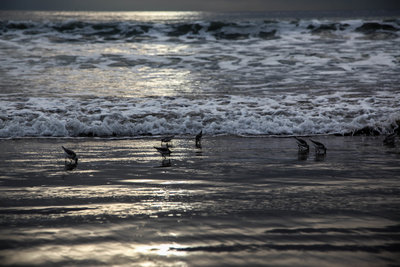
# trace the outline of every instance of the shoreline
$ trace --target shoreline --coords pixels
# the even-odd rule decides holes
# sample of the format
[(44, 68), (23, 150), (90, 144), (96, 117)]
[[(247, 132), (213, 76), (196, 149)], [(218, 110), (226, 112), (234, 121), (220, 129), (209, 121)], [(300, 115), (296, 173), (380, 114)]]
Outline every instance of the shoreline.
[[(122, 167), (125, 163), (156, 162), (163, 158), (153, 147), (161, 145), (161, 136), (149, 136), (147, 137), (128, 138), (70, 137), (45, 137), (37, 138), (27, 137), (11, 139), (0, 139), (0, 148), (3, 152), (0, 157), (0, 165), (5, 169), (8, 162), (18, 162), (18, 159), (24, 158), (28, 162), (31, 158), (35, 164), (42, 159), (51, 163), (52, 167), (57, 167), (64, 159), (62, 145), (75, 151), (80, 159), (78, 164), (81, 168), (85, 162), (96, 160), (118, 162)], [(257, 162), (261, 165), (269, 161), (275, 162), (280, 158), (283, 162), (288, 161), (295, 164), (298, 154), (297, 143), (293, 136), (236, 136), (232, 135), (210, 136), (203, 136), (201, 149), (196, 147), (194, 136), (190, 135), (175, 136), (171, 144), (172, 155), (168, 158), (185, 164), (197, 156), (203, 160), (210, 162), (229, 162), (233, 154), (237, 160), (244, 162)], [(342, 164), (341, 152), (346, 157), (352, 158), (351, 152), (361, 162), (365, 161), (365, 155), (370, 161), (375, 155), (378, 159), (388, 153), (396, 155), (400, 153), (399, 138), (397, 138), (396, 145), (392, 147), (383, 145), (384, 136), (347, 136), (325, 135), (306, 135), (301, 137), (310, 144), (310, 151), (307, 155), (307, 160), (315, 159), (315, 150), (309, 139), (318, 140), (325, 144), (328, 149), (325, 160), (325, 164)], [(11, 166), (10, 171), (18, 172), (18, 167), (25, 167), (23, 163)], [(120, 151), (120, 154), (114, 153), (113, 150)], [(197, 165), (200, 169), (204, 166)]]
[[(121, 140), (41, 139), (0, 140), (0, 239), (2, 243), (0, 254), (3, 266), (24, 265), (50, 265), (143, 266), (175, 265), (192, 266), (263, 264), (284, 265), (288, 262), (306, 262), (308, 266), (339, 265), (375, 265), (400, 264), (398, 240), (400, 233), (400, 147), (386, 147), (382, 145), (382, 137), (349, 137), (321, 136), (316, 139), (329, 147), (325, 158), (317, 158), (312, 147), (308, 157), (298, 156), (295, 138), (274, 138), (210, 137), (204, 136), (201, 149), (195, 147), (194, 139), (178, 137), (172, 141), (170, 165), (162, 166), (163, 157), (152, 147), (160, 145), (159, 138)], [(78, 166), (71, 170), (65, 169), (61, 145), (74, 150), (79, 156)]]
[[(343, 133), (331, 133), (309, 134), (238, 134), (220, 134), (204, 135), (210, 138), (226, 137), (251, 138), (282, 138), (305, 137), (373, 137), (386, 136), (386, 133), (382, 133), (381, 129), (377, 129), (367, 126), (362, 128), (353, 130), (354, 131)], [(98, 140), (125, 140), (148, 139), (160, 139), (165, 136), (173, 136), (180, 139), (194, 139), (195, 134), (146, 134), (134, 136), (100, 136), (88, 134), (89, 135), (71, 136), (20, 136), (0, 137), (0, 141), (4, 140), (45, 139), (53, 140), (62, 139), (67, 139)], [(395, 126), (391, 128), (391, 132), (399, 132), (400, 137), (400, 121), (398, 121)]]

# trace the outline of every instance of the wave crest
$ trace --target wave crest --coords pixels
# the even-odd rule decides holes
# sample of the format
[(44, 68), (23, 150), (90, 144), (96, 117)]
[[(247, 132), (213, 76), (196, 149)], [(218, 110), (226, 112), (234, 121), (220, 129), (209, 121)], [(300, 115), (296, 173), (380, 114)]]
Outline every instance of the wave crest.
[(0, 21), (0, 31), (3, 35), (9, 32), (19, 32), (23, 34), (36, 35), (34, 34), (70, 35), (86, 37), (109, 38), (113, 38), (117, 40), (143, 36), (147, 36), (155, 38), (176, 37), (203, 38), (209, 38), (233, 40), (239, 40), (251, 38), (260, 38), (264, 39), (279, 38), (289, 33), (296, 32), (300, 34), (322, 34), (328, 32), (333, 32), (338, 35), (352, 33), (357, 33), (368, 35), (379, 33), (383, 33), (392, 38), (399, 36), (400, 26), (400, 20), (380, 21), (369, 21), (355, 20), (339, 22), (312, 20), (278, 21), (237, 22), (221, 21), (209, 21), (187, 22), (174, 23), (134, 22), (123, 21), (119, 22), (91, 22), (75, 20), (61, 22), (43, 22), (21, 21)]
[(360, 100), (359, 104), (352, 106), (351, 112), (345, 108), (346, 103), (337, 102), (328, 104), (329, 95), (326, 102), (318, 103), (319, 100), (302, 104), (293, 97), (287, 97), (283, 100), (264, 97), (246, 97), (233, 96), (220, 99), (195, 100), (184, 98), (169, 98), (121, 99), (117, 98), (111, 99), (97, 98), (83, 102), (79, 100), (66, 98), (30, 98), (26, 101), (2, 102), (3, 109), (1, 113), (9, 115), (0, 117), (0, 137), (4, 138), (15, 137), (41, 137), (45, 136), (60, 137), (92, 136), (105, 137), (129, 137), (149, 135), (178, 134), (178, 135), (195, 134), (201, 129), (209, 135), (303, 135), (326, 134), (357, 135), (375, 135), (391, 132), (395, 126), (400, 124), (400, 114), (396, 111), (396, 107), (368, 108), (364, 107), (367, 102)]

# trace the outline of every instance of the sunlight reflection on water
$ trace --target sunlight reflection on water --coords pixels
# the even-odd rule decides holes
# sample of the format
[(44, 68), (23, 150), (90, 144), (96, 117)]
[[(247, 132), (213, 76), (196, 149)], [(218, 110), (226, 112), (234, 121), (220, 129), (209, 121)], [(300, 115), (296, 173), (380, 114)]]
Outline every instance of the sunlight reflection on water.
[[(40, 264), (109, 266), (114, 265), (156, 266), (262, 265), (268, 260), (272, 265), (297, 264), (296, 259), (304, 259), (308, 266), (328, 266), (334, 263), (356, 264), (372, 262), (382, 266), (396, 258), (396, 247), (399, 229), (396, 217), (398, 213), (398, 180), (394, 174), (398, 169), (398, 158), (376, 146), (380, 140), (369, 138), (371, 146), (362, 151), (363, 140), (352, 137), (329, 137), (324, 140), (330, 149), (325, 162), (316, 162), (312, 158), (300, 162), (297, 158), (297, 147), (292, 138), (245, 138), (244, 137), (206, 137), (200, 158), (197, 154), (192, 138), (178, 137), (173, 140), (172, 166), (168, 168), (157, 168), (162, 158), (153, 147), (161, 145), (159, 136), (145, 139), (121, 140), (88, 139), (78, 140), (51, 139), (39, 141), (21, 140), (1, 143), (6, 161), (1, 161), (3, 171), (0, 190), (0, 237), (6, 242), (0, 253), (5, 265), (25, 265)], [(61, 143), (74, 149), (81, 158), (76, 170), (63, 172), (64, 159), (60, 149)], [(25, 168), (31, 159), (35, 168)], [(341, 141), (352, 140), (352, 148)]]
[[(34, 249), (21, 249), (14, 252), (8, 251), (0, 252), (1, 255), (8, 259), (2, 263), (9, 265), (17, 264), (28, 265), (40, 265), (48, 263), (50, 258), (52, 262), (62, 262), (66, 261), (71, 262), (86, 262), (94, 264), (112, 264), (123, 265), (134, 262), (138, 262), (138, 266), (159, 266), (158, 260), (163, 263), (163, 266), (181, 266), (178, 261), (174, 260), (169, 265), (167, 259), (172, 256), (184, 257), (187, 253), (185, 251), (171, 250), (171, 247), (180, 247), (173, 243), (168, 243), (148, 245), (116, 242), (97, 242), (93, 244), (86, 244), (69, 246), (59, 245), (46, 245), (40, 246)], [(148, 260), (150, 258), (153, 260)]]
[[(69, 11), (54, 11), (50, 12), (42, 11), (30, 11), (29, 14), (31, 20), (46, 20), (50, 19), (53, 21), (65, 21), (77, 19), (84, 17), (89, 21), (98, 22), (105, 22), (109, 21), (113, 22), (117, 20), (126, 21), (154, 22), (171, 21), (193, 20), (202, 18), (206, 12), (186, 11), (181, 11), (177, 12), (173, 11), (137, 11), (115, 12), (101, 12)], [(12, 14), (14, 19), (21, 19), (26, 18), (26, 12), (22, 11), (17, 11)], [(3, 14), (5, 17), (9, 14), (5, 13)]]

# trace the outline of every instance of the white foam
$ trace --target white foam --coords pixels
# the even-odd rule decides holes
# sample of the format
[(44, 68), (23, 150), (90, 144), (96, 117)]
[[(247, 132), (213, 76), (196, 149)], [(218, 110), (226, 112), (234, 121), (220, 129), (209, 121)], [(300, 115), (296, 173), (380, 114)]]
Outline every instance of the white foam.
[[(277, 21), (271, 24), (260, 21), (236, 21), (210, 30), (211, 21), (170, 21), (144, 22), (122, 21), (103, 26), (95, 22), (87, 22), (76, 19), (68, 22), (36, 22), (27, 29), (9, 29), (0, 36), (0, 59), (3, 63), (1, 86), (5, 91), (0, 94), (0, 137), (37, 136), (72, 136), (87, 135), (110, 136), (135, 136), (143, 134), (192, 134), (201, 129), (210, 134), (293, 134), (345, 133), (368, 126), (385, 132), (398, 118), (400, 97), (397, 88), (399, 70), (396, 32), (389, 38), (368, 39), (356, 29), (369, 21), (361, 20), (333, 21), (321, 20)], [(344, 29), (315, 31), (311, 28), (333, 24)], [(148, 32), (130, 35), (129, 31), (142, 29), (140, 25), (148, 26)], [(199, 31), (185, 31), (185, 27), (199, 28)], [(183, 25), (181, 33), (170, 34)], [(115, 30), (112, 34), (103, 34), (110, 29)], [(66, 27), (80, 23), (84, 26)], [(66, 29), (55, 30), (60, 26)]]
[[(346, 133), (369, 126), (383, 131), (387, 130), (394, 121), (400, 119), (400, 114), (397, 106), (389, 106), (375, 105), (376, 99), (356, 99), (341, 93), (335, 93), (314, 98), (306, 95), (293, 96), (259, 97), (253, 97), (233, 96), (220, 99), (210, 99), (194, 100), (178, 97), (174, 98), (126, 99), (106, 99), (98, 98), (82, 101), (70, 98), (31, 98), (14, 102), (0, 101), (2, 107), (0, 121), (0, 137), (49, 136), (85, 136), (89, 135), (102, 136), (126, 136), (172, 134), (194, 134), (201, 129), (208, 134), (262, 135), (267, 134), (323, 134)], [(7, 109), (7, 116), (3, 115)], [(379, 99), (380, 103), (385, 100)]]

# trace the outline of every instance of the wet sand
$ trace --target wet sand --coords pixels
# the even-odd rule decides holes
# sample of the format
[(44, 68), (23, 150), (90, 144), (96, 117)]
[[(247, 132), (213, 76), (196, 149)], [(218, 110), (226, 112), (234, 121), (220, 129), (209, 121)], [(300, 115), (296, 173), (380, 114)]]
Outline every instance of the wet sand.
[[(315, 156), (313, 147), (308, 155), (299, 155), (294, 138), (262, 137), (204, 137), (201, 149), (196, 147), (192, 138), (181, 137), (172, 141), (172, 155), (165, 161), (153, 147), (161, 144), (158, 138), (147, 138), (124, 140), (96, 139), (21, 139), (0, 141), (0, 261), (3, 266), (31, 266), (35, 265), (156, 266), (265, 265), (279, 266), (384, 266), (400, 264), (400, 148), (382, 146), (382, 137), (349, 137), (321, 136), (312, 138), (324, 143), (329, 149), (325, 157)], [(80, 158), (77, 166), (65, 165), (61, 145), (74, 150)]]

